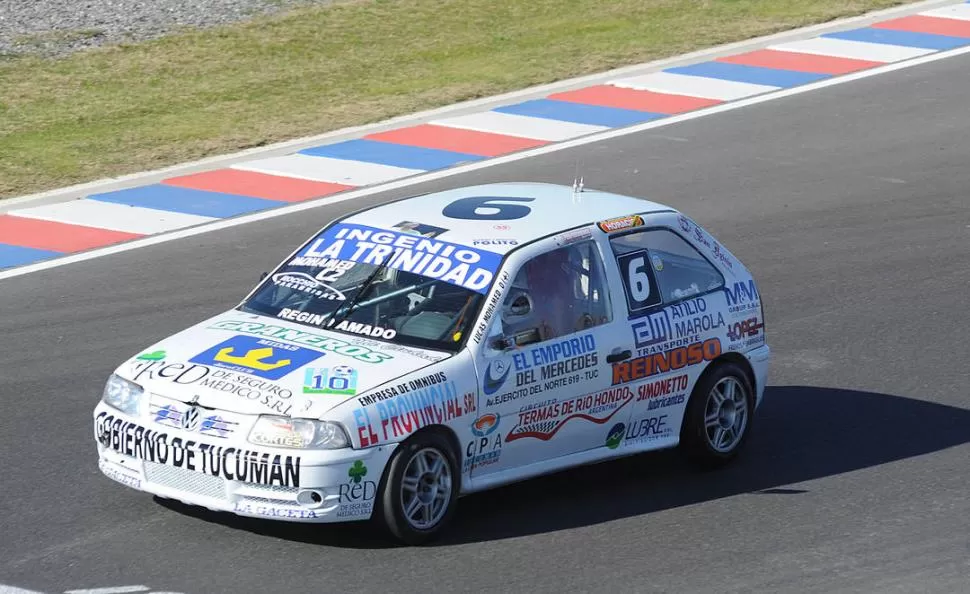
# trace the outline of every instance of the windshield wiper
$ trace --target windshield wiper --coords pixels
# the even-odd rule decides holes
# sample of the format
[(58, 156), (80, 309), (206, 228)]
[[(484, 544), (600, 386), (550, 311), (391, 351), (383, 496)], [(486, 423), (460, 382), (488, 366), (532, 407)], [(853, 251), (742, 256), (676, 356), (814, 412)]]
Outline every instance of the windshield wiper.
[(343, 314), (332, 323), (331, 322), (341, 310), (339, 308), (333, 312), (325, 323), (326, 327), (335, 326), (347, 319), (352, 312), (371, 289), (376, 279), (387, 267), (392, 258), (397, 255), (398, 251), (396, 251), (389, 257), (384, 259), (375, 269), (363, 282), (355, 295), (346, 305), (343, 310)]

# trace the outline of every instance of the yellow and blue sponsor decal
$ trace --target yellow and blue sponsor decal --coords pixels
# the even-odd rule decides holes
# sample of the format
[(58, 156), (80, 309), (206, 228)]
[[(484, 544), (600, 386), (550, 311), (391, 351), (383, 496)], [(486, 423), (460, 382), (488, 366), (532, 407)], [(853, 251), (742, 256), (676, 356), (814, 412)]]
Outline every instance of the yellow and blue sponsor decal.
[(272, 380), (277, 380), (291, 372), (323, 356), (322, 352), (276, 341), (248, 336), (235, 336), (212, 347), (190, 359), (191, 362), (215, 366)]

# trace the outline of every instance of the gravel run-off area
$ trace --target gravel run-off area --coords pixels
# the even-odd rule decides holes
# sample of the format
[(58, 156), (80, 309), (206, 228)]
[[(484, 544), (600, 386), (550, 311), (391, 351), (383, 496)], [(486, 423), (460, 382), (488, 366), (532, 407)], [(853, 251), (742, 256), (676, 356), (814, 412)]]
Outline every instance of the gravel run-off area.
[(304, 5), (329, 3), (333, 0), (0, 0), (0, 56), (25, 55), (61, 56), (92, 47), (149, 39), (185, 28), (199, 28), (217, 26)]

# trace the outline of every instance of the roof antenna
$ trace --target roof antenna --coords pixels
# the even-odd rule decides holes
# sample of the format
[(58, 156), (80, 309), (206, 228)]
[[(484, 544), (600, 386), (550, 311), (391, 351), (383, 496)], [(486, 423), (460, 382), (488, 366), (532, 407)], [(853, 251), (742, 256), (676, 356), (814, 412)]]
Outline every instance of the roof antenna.
[(576, 173), (574, 178), (573, 191), (573, 202), (576, 203), (580, 201), (581, 199), (579, 195), (583, 192), (584, 184), (584, 178), (580, 174), (580, 166), (577, 160), (576, 167)]

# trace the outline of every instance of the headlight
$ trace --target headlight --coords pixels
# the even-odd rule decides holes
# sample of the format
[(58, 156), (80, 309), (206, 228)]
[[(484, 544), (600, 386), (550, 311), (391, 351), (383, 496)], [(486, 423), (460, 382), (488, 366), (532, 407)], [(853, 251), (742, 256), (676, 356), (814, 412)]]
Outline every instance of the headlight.
[(109, 378), (106, 384), (103, 392), (102, 399), (105, 403), (115, 408), (132, 416), (136, 416), (140, 415), (144, 392), (142, 387), (121, 377), (116, 374), (112, 374)]
[(249, 442), (261, 445), (283, 448), (308, 449), (338, 449), (347, 447), (350, 443), (346, 433), (339, 424), (331, 422), (306, 419), (295, 419), (286, 417), (263, 415), (258, 418), (248, 437)]

